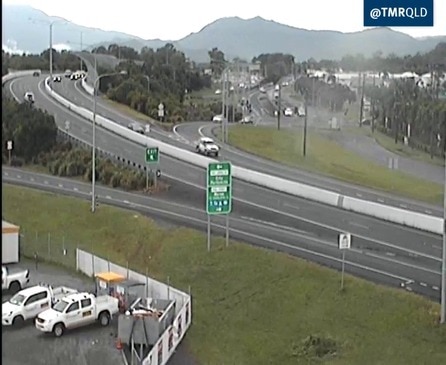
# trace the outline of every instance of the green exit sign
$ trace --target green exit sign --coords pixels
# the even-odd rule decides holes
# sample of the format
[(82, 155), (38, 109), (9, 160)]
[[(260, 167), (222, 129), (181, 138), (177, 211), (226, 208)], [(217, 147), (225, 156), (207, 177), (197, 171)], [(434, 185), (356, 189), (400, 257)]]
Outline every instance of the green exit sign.
[(145, 162), (148, 164), (158, 163), (159, 161), (159, 148), (157, 147), (148, 147), (150, 148), (146, 148), (145, 155)]
[(208, 164), (207, 175), (207, 193), (206, 206), (207, 214), (229, 214), (232, 209), (232, 167), (230, 162), (213, 162)]

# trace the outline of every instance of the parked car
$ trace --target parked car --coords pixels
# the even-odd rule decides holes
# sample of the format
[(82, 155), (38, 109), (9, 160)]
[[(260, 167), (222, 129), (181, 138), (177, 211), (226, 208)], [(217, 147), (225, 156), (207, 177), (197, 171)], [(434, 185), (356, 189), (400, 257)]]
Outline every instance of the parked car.
[(8, 290), (14, 293), (19, 291), (26, 286), (29, 282), (30, 273), (29, 270), (11, 269), (5, 266), (2, 266), (2, 290)]
[(19, 325), (29, 319), (34, 319), (39, 314), (45, 310), (50, 308), (61, 299), (66, 296), (77, 292), (77, 290), (65, 287), (58, 287), (53, 289), (51, 286), (38, 285), (24, 289), (18, 292), (6, 302), (2, 303), (2, 325), (8, 326), (13, 325)]
[(66, 329), (76, 328), (92, 324), (97, 321), (103, 326), (108, 326), (113, 316), (119, 312), (119, 300), (113, 296), (105, 295), (96, 297), (92, 294), (88, 293), (76, 293), (65, 297), (51, 308), (44, 311), (37, 316), (35, 323), (35, 327), (42, 332), (52, 333), (57, 337), (62, 336)]
[(240, 120), (240, 124), (253, 124), (254, 122), (254, 118), (250, 115), (244, 117)]
[(196, 143), (196, 151), (201, 154), (203, 154), (207, 156), (211, 156), (218, 157), (219, 152), (219, 148), (211, 138), (205, 137), (201, 137)]

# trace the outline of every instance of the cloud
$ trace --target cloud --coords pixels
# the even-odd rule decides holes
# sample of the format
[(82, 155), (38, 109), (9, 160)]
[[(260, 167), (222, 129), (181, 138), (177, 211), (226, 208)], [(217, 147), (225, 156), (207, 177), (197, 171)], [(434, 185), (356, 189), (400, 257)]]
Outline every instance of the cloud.
[(2, 44), (2, 50), (3, 50), (8, 53), (13, 54), (30, 54), (30, 52), (28, 51), (22, 50), (17, 48), (17, 42), (14, 40), (8, 39), (6, 42), (6, 44)]

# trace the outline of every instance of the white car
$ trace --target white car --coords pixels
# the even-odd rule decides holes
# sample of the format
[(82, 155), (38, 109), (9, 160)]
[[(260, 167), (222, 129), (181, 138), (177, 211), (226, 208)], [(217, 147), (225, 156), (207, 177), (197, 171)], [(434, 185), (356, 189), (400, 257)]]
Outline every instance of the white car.
[(259, 88), (260, 93), (266, 93), (266, 90), (263, 86)]
[(29, 283), (29, 274), (30, 274), (29, 270), (12, 270), (5, 266), (2, 266), (2, 290), (9, 290), (14, 293), (19, 291)]
[(88, 293), (77, 293), (65, 297), (51, 308), (44, 311), (37, 316), (35, 323), (35, 327), (42, 332), (52, 333), (57, 337), (63, 336), (64, 330), (89, 325), (97, 321), (103, 326), (108, 326), (113, 316), (119, 312), (119, 301), (117, 298), (107, 295), (95, 297), (95, 295)]
[(293, 116), (293, 110), (291, 108), (287, 107), (288, 108), (285, 108), (283, 112), (284, 116), (290, 117)]
[(65, 296), (77, 292), (75, 289), (63, 287), (53, 288), (49, 286), (39, 285), (21, 290), (8, 300), (2, 304), (2, 325), (8, 326), (13, 325), (20, 325), (26, 320), (35, 318), (39, 314), (45, 310), (51, 308), (52, 305)]
[(305, 115), (305, 109), (301, 107), (299, 108), (298, 109), (298, 116), (300, 117), (304, 117)]
[(70, 78), (72, 74), (72, 71), (70, 69), (66, 69), (68, 70), (65, 70), (65, 74), (63, 75), (67, 78)]
[(30, 103), (33, 104), (35, 99), (34, 98), (34, 94), (31, 92), (26, 92), (24, 96), (24, 99), (25, 101)]
[(213, 122), (216, 123), (222, 123), (223, 121), (223, 115), (215, 115), (212, 119)]
[(145, 124), (144, 131), (145, 134), (150, 134), (151, 130), (151, 128), (150, 124)]
[(211, 156), (218, 157), (219, 152), (219, 148), (211, 138), (205, 137), (201, 137), (196, 143), (196, 151), (207, 156)]
[(223, 92), (219, 89), (217, 89), (216, 91), (215, 89), (215, 94), (218, 95), (219, 95)]
[(250, 115), (244, 117), (240, 120), (240, 124), (253, 124), (254, 122), (254, 118)]
[(135, 132), (142, 134), (146, 133), (145, 132), (145, 130), (142, 126), (142, 125), (136, 122), (135, 122), (128, 124), (128, 128)]

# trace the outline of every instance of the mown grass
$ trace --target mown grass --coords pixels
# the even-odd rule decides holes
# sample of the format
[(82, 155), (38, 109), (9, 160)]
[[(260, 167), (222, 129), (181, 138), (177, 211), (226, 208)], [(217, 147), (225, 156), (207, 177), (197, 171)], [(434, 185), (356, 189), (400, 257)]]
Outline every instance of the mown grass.
[(135, 121), (144, 122), (148, 124), (155, 124), (166, 130), (172, 130), (174, 123), (162, 122), (159, 121), (150, 117), (145, 114), (141, 113), (134, 109), (124, 104), (119, 103), (107, 98), (103, 98), (104, 101), (114, 109), (123, 114), (135, 119)]
[(267, 127), (237, 125), (229, 128), (229, 140), (232, 145), (254, 154), (292, 166), (334, 177), (347, 182), (430, 203), (438, 203), (442, 201), (443, 193), (443, 186), (420, 178), (414, 177), (373, 163), (343, 148), (336, 143), (311, 132), (307, 136), (307, 156), (303, 158), (303, 139), (301, 131), (279, 130)]
[[(211, 254), (206, 251), (206, 236), (197, 231), (184, 228), (161, 227), (151, 220), (133, 212), (101, 205), (93, 216), (90, 212), (88, 202), (3, 184), (3, 215), (6, 220), (18, 224), (26, 236), (43, 238), (27, 240), (28, 251), (33, 249), (32, 242), (45, 248), (51, 231), (53, 253), (71, 241), (121, 264), (130, 263), (131, 267), (143, 273), (148, 269), (150, 275), (164, 281), (169, 275), (172, 286), (185, 290), (191, 285), (193, 300), (193, 324), (186, 338), (189, 349), (201, 364), (291, 364), (310, 364), (323, 362), (329, 364), (446, 364), (446, 326), (438, 326), (439, 306), (421, 297), (405, 292), (380, 286), (346, 275), (345, 292), (339, 292), (340, 275), (336, 272), (284, 254), (268, 251), (235, 242), (225, 249), (223, 239), (213, 238)], [(324, 345), (309, 346), (308, 337), (323, 338)], [(331, 349), (330, 354), (321, 357), (316, 354)]]

